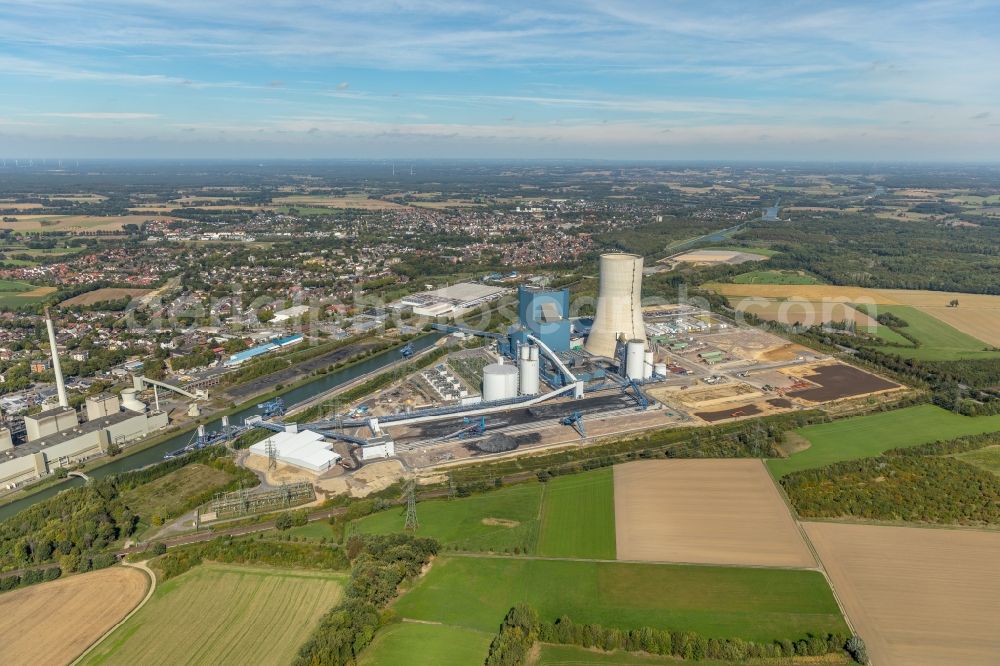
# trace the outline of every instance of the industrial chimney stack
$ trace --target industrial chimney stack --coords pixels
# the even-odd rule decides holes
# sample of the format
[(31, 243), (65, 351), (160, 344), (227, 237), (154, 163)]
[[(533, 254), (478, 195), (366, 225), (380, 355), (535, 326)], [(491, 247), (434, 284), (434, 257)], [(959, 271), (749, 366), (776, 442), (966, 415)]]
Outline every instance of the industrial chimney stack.
[(45, 308), (46, 323), (51, 352), (53, 370), (57, 387), (59, 405), (64, 408), (68, 408), (69, 404), (64, 380), (58, 355), (57, 345), (54, 327), (48, 308)]
[(641, 306), (641, 284), (643, 269), (643, 258), (637, 255), (617, 253), (601, 254), (599, 267), (600, 281), (594, 321), (584, 349), (592, 354), (613, 359), (619, 339), (644, 343), (646, 339)]

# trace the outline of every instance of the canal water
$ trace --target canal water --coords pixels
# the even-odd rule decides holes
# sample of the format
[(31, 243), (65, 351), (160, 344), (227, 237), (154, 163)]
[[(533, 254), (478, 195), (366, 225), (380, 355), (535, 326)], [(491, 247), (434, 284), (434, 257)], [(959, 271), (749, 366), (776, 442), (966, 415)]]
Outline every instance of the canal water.
[[(395, 348), (375, 355), (349, 367), (326, 374), (306, 384), (282, 393), (281, 397), (289, 407), (380, 369), (400, 359), (399, 349)], [(118, 458), (87, 473), (91, 478), (103, 478), (110, 475), (141, 468), (162, 461), (164, 454), (182, 448), (190, 442), (193, 435), (192, 430), (172, 437), (157, 445), (136, 453)], [(83, 484), (84, 480), (74, 477), (67, 481), (0, 508), (0, 520), (4, 520), (38, 502), (53, 496), (62, 490)], [(418, 352), (431, 346), (442, 336), (438, 333), (422, 336), (412, 341), (413, 351)], [(245, 417), (260, 413), (256, 405), (229, 415), (232, 424), (242, 423)], [(217, 418), (205, 424), (208, 431), (217, 430), (221, 427), (221, 419)]]

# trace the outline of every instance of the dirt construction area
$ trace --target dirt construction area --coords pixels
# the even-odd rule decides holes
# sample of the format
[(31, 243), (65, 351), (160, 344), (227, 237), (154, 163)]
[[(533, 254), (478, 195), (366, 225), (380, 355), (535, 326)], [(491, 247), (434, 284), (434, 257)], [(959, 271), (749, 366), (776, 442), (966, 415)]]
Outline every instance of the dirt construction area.
[(0, 641), (0, 663), (12, 666), (40, 664), (53, 665), (70, 663), (133, 609), (145, 596), (149, 583), (147, 576), (138, 569), (118, 566), (24, 588), (0, 595), (0, 613), (6, 628)]
[(817, 565), (762, 462), (758, 460), (677, 460), (631, 461), (614, 467), (614, 491), (617, 556), (620, 560), (809, 568)]
[(983, 666), (1000, 664), (1000, 533), (971, 531), (825, 523), (803, 523), (851, 622), (865, 641), (873, 664), (880, 666)]
[(700, 336), (700, 340), (723, 352), (728, 356), (737, 359), (752, 360), (760, 362), (775, 362), (790, 361), (801, 357), (816, 358), (820, 353), (755, 328), (742, 327), (724, 332)]
[(801, 378), (804, 382), (802, 389), (787, 392), (788, 396), (816, 403), (828, 402), (853, 397), (884, 392), (903, 388), (900, 385), (846, 364), (833, 363), (824, 365), (781, 369), (783, 373)]

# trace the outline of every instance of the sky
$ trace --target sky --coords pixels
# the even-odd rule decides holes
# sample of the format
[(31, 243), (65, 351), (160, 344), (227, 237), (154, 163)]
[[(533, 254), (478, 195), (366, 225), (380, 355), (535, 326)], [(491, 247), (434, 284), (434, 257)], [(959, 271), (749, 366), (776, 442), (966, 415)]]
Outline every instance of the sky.
[(516, 158), (658, 160), (1000, 161), (1000, 2), (938, 0), (899, 2), (841, 0), (837, 2), (576, 0), (571, 1), (369, 0), (0, 0), (0, 158)]

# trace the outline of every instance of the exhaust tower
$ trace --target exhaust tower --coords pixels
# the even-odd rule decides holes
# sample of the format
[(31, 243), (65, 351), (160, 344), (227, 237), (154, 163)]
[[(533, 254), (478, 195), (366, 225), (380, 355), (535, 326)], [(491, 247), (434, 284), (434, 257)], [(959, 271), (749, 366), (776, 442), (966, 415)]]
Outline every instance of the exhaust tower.
[(646, 339), (641, 307), (641, 285), (643, 266), (643, 257), (636, 255), (619, 253), (601, 254), (599, 266), (599, 289), (594, 322), (585, 346), (587, 351), (595, 355), (614, 358), (619, 339), (633, 340), (645, 343)]
[(69, 407), (68, 399), (64, 380), (59, 359), (56, 339), (53, 322), (50, 315), (48, 308), (45, 308), (46, 325), (50, 345), (52, 360), (52, 367), (56, 382), (59, 406), (64, 408)]

